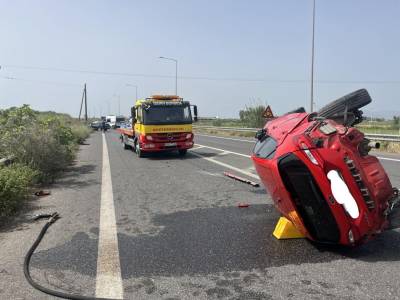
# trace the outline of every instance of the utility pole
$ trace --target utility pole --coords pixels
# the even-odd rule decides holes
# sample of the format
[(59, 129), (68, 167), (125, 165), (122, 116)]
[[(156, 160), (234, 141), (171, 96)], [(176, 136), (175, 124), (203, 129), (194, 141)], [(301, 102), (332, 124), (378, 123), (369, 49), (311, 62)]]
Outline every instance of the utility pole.
[(312, 30), (312, 46), (311, 65), (311, 89), (310, 108), (310, 113), (314, 112), (313, 111), (314, 97), (314, 45), (315, 27), (315, 0), (313, 0), (313, 11)]
[(82, 93), (82, 97), (81, 102), (79, 116), (79, 120), (81, 120), (81, 116), (83, 104), (84, 99), (85, 95), (85, 88), (84, 88)]
[(85, 121), (89, 120), (88, 119), (87, 103), (87, 93), (86, 82), (84, 86), (85, 103)]

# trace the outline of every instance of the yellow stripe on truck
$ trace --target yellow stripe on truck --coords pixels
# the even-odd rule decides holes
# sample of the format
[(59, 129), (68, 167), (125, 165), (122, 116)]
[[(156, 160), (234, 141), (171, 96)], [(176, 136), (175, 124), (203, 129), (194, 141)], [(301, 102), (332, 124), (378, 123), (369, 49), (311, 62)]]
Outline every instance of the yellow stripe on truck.
[(145, 125), (140, 124), (137, 129), (136, 125), (134, 130), (138, 130), (141, 134), (161, 133), (165, 133), (186, 132), (192, 132), (192, 124), (176, 125)]

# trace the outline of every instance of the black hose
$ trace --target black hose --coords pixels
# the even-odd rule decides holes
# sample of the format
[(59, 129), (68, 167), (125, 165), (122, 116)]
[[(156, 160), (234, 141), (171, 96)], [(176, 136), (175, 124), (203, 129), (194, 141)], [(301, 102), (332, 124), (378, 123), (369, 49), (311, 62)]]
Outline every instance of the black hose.
[(40, 291), (49, 295), (50, 295), (66, 299), (79, 300), (113, 300), (109, 298), (100, 298), (78, 295), (74, 294), (70, 294), (49, 289), (37, 283), (33, 280), (31, 276), (29, 267), (32, 255), (40, 243), (49, 227), (56, 221), (59, 217), (58, 213), (54, 213), (50, 215), (40, 215), (35, 217), (34, 220), (37, 220), (43, 218), (50, 218), (43, 227), (35, 241), (26, 254), (24, 260), (24, 274), (26, 279), (31, 286)]

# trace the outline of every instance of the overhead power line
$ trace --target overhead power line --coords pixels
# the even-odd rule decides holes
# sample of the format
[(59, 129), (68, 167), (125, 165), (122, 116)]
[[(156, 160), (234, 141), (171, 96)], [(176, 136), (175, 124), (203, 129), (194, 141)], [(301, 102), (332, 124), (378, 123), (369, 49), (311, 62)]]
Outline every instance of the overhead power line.
[(0, 76), (0, 78), (10, 80), (22, 81), (24, 82), (35, 83), (48, 84), (53, 85), (72, 86), (83, 86), (82, 84), (72, 83), (61, 82), (47, 81), (31, 79), (18, 78), (9, 76)]
[[(123, 72), (112, 72), (92, 70), (69, 69), (63, 68), (41, 67), (33, 66), (11, 65), (1, 65), (2, 68), (17, 69), (34, 70), (55, 72), (74, 73), (101, 75), (112, 76), (133, 77), (156, 78), (175, 78), (175, 76), (158, 74), (133, 73)], [(179, 79), (194, 80), (221, 81), (251, 82), (274, 83), (306, 83), (310, 80), (302, 79), (279, 79), (257, 78), (224, 77), (191, 76), (178, 76)], [(316, 83), (323, 84), (400, 84), (400, 80), (315, 80)]]

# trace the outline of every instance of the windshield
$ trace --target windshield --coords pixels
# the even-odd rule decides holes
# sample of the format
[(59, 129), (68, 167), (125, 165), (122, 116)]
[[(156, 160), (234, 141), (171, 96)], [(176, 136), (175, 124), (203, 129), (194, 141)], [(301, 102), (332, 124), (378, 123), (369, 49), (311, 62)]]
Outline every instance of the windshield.
[(253, 151), (257, 157), (263, 158), (270, 159), (274, 157), (277, 146), (277, 144), (275, 140), (269, 136), (265, 136), (262, 140), (257, 142), (255, 146)]
[(152, 106), (147, 109), (143, 109), (143, 123), (149, 125), (172, 124), (192, 124), (192, 118), (190, 108), (189, 106), (175, 106), (171, 107), (165, 106)]

